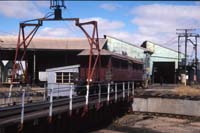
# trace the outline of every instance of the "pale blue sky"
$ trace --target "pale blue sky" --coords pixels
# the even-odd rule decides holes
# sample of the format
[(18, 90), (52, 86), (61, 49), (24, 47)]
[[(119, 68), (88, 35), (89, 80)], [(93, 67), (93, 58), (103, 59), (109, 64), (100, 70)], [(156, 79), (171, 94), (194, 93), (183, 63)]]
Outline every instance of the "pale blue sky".
[[(135, 2), (137, 1), (65, 1), (67, 8), (63, 12), (63, 17), (67, 18), (70, 17), (76, 17), (81, 18), (81, 21), (98, 20), (99, 32), (101, 38), (104, 34), (116, 37), (134, 44), (140, 45), (143, 41), (148, 40), (159, 44), (164, 45), (170, 48), (177, 48), (176, 44), (177, 39), (176, 30), (178, 28), (200, 28), (200, 2), (191, 1), (191, 2), (178, 2), (141, 1)], [(0, 20), (1, 24), (0, 29), (0, 35), (17, 35), (19, 26), (19, 22), (30, 19), (33, 19), (39, 17), (43, 17), (47, 13), (51, 11), (49, 8), (49, 1), (22, 1), (24, 2), (16, 1), (0, 1)], [(83, 36), (79, 29), (69, 22), (62, 22), (48, 22), (43, 25), (38, 32), (37, 36), (54, 37), (78, 37)]]

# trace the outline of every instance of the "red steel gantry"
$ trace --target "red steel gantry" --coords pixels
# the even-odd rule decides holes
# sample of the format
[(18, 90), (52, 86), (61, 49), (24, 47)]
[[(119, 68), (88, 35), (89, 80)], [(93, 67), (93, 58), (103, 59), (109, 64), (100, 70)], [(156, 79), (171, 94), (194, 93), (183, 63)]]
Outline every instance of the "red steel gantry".
[[(34, 36), (37, 32), (41, 25), (42, 26), (43, 25), (43, 21), (75, 21), (75, 25), (77, 26), (83, 31), (87, 38), (90, 46), (89, 63), (88, 67), (87, 80), (87, 84), (89, 85), (92, 81), (95, 69), (100, 60), (100, 52), (99, 43), (98, 30), (97, 21), (90, 21), (82, 23), (79, 22), (79, 18), (62, 18), (62, 12), (61, 8), (66, 8), (63, 0), (61, 1), (55, 0), (51, 0), (50, 3), (50, 8), (53, 9), (54, 9), (54, 14), (51, 14), (42, 18), (34, 19), (25, 21), (21, 23), (20, 23), (16, 50), (15, 55), (13, 67), (12, 76), (12, 84), (11, 82), (12, 85), (15, 79), (15, 76), (17, 72), (17, 60), (19, 60), (19, 63), (23, 71), (24, 78), (24, 82), (27, 83), (28, 83), (28, 75), (27, 73), (28, 65), (26, 64), (24, 69), (22, 63), (26, 55), (26, 51), (32, 40)], [(88, 25), (90, 25), (93, 27), (92, 34), (89, 34), (84, 27)], [(26, 27), (33, 27), (31, 31), (27, 34), (25, 34), (25, 31)], [(98, 54), (94, 56), (93, 54), (93, 50), (96, 51), (98, 51)], [(19, 52), (21, 49), (23, 53), (21, 56), (19, 53)], [(51, 18), (51, 16), (54, 16), (54, 18)], [(91, 60), (95, 59), (94, 60), (94, 61)]]

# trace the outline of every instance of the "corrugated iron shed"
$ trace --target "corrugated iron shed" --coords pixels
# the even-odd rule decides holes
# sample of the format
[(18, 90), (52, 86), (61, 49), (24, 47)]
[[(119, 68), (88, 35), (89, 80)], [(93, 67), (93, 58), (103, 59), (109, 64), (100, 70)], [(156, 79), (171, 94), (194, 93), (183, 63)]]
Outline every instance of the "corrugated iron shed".
[(145, 54), (144, 53), (147, 49), (144, 48), (137, 45), (135, 45), (131, 43), (127, 42), (117, 38), (105, 35), (105, 37), (107, 40), (107, 44), (105, 45), (107, 50), (112, 51), (112, 52), (121, 54), (126, 53), (128, 57), (129, 56), (133, 58), (136, 58), (142, 60), (145, 58)]
[[(89, 49), (90, 47), (90, 46), (87, 39), (85, 38), (56, 38), (38, 37), (33, 39), (28, 48), (29, 49), (42, 49), (59, 50), (74, 50)], [(1, 40), (0, 44), (0, 48), (3, 49), (15, 49), (16, 47), (17, 41), (17, 37), (15, 36), (0, 36), (0, 40)], [(98, 40), (100, 41), (99, 44), (100, 48), (102, 49), (107, 39), (101, 38)]]

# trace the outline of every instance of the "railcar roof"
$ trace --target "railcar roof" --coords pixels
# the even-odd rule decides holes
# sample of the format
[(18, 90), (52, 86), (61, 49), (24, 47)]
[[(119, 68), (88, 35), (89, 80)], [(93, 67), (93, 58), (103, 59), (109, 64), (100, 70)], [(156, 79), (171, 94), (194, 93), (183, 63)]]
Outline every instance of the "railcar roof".
[[(135, 63), (142, 64), (143, 64), (143, 61), (142, 61), (138, 59), (134, 58), (124, 55), (123, 55), (116, 53), (108, 51), (109, 50), (102, 49), (100, 52), (101, 57), (102, 55), (105, 56), (110, 56), (121, 59), (125, 60), (129, 60)], [(87, 48), (86, 50), (84, 50), (77, 55), (79, 56), (87, 56), (91, 53), (90, 52)], [(97, 55), (98, 53), (98, 51), (97, 50), (93, 50), (93, 55)]]

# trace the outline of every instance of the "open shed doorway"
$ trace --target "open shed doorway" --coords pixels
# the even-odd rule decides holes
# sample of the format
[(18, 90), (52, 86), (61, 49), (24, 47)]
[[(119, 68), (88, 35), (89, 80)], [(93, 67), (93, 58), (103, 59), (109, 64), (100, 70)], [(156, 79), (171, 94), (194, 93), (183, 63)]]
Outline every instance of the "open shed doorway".
[(175, 62), (153, 62), (153, 79), (154, 83), (160, 83), (161, 81), (162, 79), (164, 84), (165, 83), (170, 84), (175, 83)]

